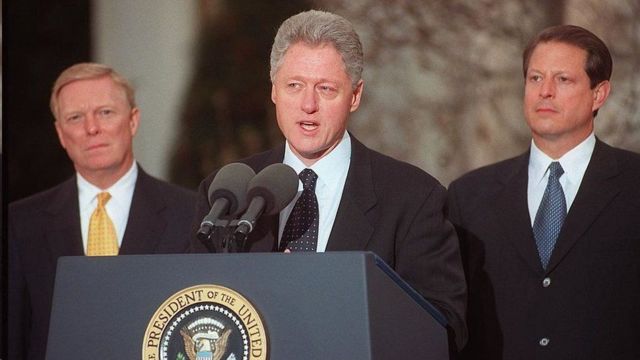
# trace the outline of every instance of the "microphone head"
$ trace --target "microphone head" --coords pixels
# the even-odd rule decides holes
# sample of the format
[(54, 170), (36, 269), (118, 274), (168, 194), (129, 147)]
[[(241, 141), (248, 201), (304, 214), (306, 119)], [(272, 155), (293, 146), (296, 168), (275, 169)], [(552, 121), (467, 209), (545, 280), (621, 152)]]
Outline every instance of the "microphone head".
[(208, 190), (209, 200), (209, 204), (213, 205), (215, 201), (221, 198), (227, 199), (229, 203), (228, 212), (230, 216), (236, 216), (246, 209), (247, 205), (247, 188), (250, 181), (255, 175), (254, 169), (243, 163), (231, 163), (221, 168), (215, 176)]
[(272, 215), (276, 214), (289, 204), (296, 194), (298, 189), (299, 179), (297, 173), (289, 166), (281, 163), (277, 163), (268, 166), (261, 171), (249, 182), (247, 195), (249, 199), (259, 196), (264, 198), (266, 203), (264, 211), (265, 215)]

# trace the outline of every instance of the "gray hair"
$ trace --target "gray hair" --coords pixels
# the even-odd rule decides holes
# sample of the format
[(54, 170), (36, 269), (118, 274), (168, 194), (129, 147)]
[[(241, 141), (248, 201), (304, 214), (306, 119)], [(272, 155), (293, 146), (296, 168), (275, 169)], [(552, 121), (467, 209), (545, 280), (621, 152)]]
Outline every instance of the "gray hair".
[(270, 78), (273, 83), (276, 74), (283, 61), (284, 56), (291, 45), (300, 42), (313, 46), (317, 46), (327, 43), (332, 44), (341, 56), (345, 66), (345, 70), (351, 80), (354, 90), (361, 79), (363, 68), (363, 53), (361, 41), (351, 22), (340, 16), (332, 13), (315, 10), (309, 10), (295, 15), (284, 21), (280, 27), (275, 37), (270, 56)]
[(93, 63), (78, 63), (64, 70), (58, 77), (53, 86), (50, 101), (50, 108), (56, 120), (58, 116), (58, 95), (63, 87), (73, 82), (81, 80), (97, 79), (108, 75), (114, 82), (124, 90), (127, 100), (131, 108), (135, 108), (136, 106), (134, 90), (128, 80), (111, 68), (103, 64)]

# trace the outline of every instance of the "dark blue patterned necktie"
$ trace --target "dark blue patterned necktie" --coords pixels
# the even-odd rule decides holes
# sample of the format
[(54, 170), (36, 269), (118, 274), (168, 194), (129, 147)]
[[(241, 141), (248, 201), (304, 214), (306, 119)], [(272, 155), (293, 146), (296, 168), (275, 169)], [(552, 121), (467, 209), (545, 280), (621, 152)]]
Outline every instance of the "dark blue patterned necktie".
[(564, 220), (567, 214), (566, 203), (563, 190), (559, 181), (560, 177), (564, 172), (559, 162), (552, 162), (549, 167), (549, 179), (541, 202), (534, 221), (533, 230), (542, 265), (544, 269), (546, 269)]
[(282, 236), (280, 246), (281, 251), (288, 249), (292, 251), (316, 251), (318, 238), (319, 216), (318, 202), (315, 193), (316, 182), (318, 177), (317, 174), (310, 169), (305, 169), (298, 175), (303, 184), (303, 190), (300, 196), (296, 202), (285, 226)]

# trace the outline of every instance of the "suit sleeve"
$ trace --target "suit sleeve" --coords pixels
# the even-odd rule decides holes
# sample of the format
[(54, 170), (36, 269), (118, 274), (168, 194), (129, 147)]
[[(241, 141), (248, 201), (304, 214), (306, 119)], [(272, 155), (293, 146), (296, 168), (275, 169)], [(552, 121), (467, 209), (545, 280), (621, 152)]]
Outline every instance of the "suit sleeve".
[(445, 217), (446, 189), (438, 183), (425, 198), (411, 221), (406, 237), (401, 241), (397, 243), (397, 271), (403, 278), (416, 287), (418, 291), (442, 312), (448, 321), (449, 330), (454, 332), (456, 345), (458, 350), (463, 347), (467, 339), (467, 331), (465, 320), (467, 293), (458, 240), (453, 226)]
[(7, 314), (8, 322), (7, 330), (8, 336), (8, 359), (19, 359), (26, 358), (28, 351), (29, 328), (31, 323), (31, 317), (29, 297), (27, 294), (27, 288), (24, 276), (24, 270), (21, 263), (18, 240), (15, 235), (10, 222), (9, 223), (10, 227), (8, 233), (8, 309), (10, 309)]

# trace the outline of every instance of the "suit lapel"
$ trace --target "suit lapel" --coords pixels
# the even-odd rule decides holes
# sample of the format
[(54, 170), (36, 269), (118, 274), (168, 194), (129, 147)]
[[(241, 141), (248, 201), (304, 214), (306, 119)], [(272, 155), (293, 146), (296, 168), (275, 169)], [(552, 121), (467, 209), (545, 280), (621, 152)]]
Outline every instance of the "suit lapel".
[(277, 251), (277, 243), (279, 223), (279, 214), (271, 215), (264, 216), (258, 221), (255, 229), (250, 234), (243, 248), (250, 252), (268, 252)]
[(130, 210), (124, 235), (119, 254), (130, 254), (153, 253), (161, 239), (162, 234), (167, 225), (167, 221), (164, 210), (166, 207), (162, 192), (158, 190), (150, 177), (139, 167)]
[(588, 166), (575, 199), (567, 215), (557, 242), (552, 254), (548, 268), (549, 272), (563, 259), (578, 240), (588, 229), (608, 203), (619, 193), (620, 189), (616, 184), (614, 179), (620, 172), (615, 158), (611, 153), (611, 148), (597, 139), (593, 155)]
[[(369, 156), (369, 150), (351, 135), (352, 150), (350, 166), (336, 218), (327, 245), (326, 251), (345, 250), (361, 250), (365, 248), (373, 233), (373, 227), (366, 217), (367, 211), (373, 207), (377, 201), (374, 192), (371, 171), (371, 162)], [(263, 252), (276, 251), (279, 226), (279, 215), (265, 216), (258, 222), (255, 230), (249, 236), (245, 249), (252, 252)], [(261, 164), (249, 163), (256, 172), (271, 164), (284, 161), (284, 145), (272, 151)]]
[(47, 204), (45, 209), (46, 223), (47, 225), (44, 230), (44, 234), (46, 241), (51, 253), (52, 259), (56, 259), (61, 256), (78, 255), (84, 255), (81, 231), (78, 198), (78, 190), (75, 176), (64, 182), (53, 197), (51, 202)]
[(373, 185), (371, 163), (369, 150), (351, 135), (351, 142), (352, 150), (349, 170), (333, 227), (331, 231), (326, 250), (330, 251), (343, 250), (364, 250), (372, 235), (374, 228), (366, 216), (367, 212), (376, 205), (377, 201)]
[(504, 172), (499, 174), (497, 181), (503, 183), (503, 189), (499, 194), (496, 200), (494, 219), (491, 223), (495, 228), (491, 233), (501, 234), (503, 241), (510, 242), (515, 248), (517, 252), (525, 263), (534, 271), (541, 272), (542, 268), (532, 231), (527, 199), (528, 166), (529, 152), (528, 152), (515, 159), (515, 166)]

